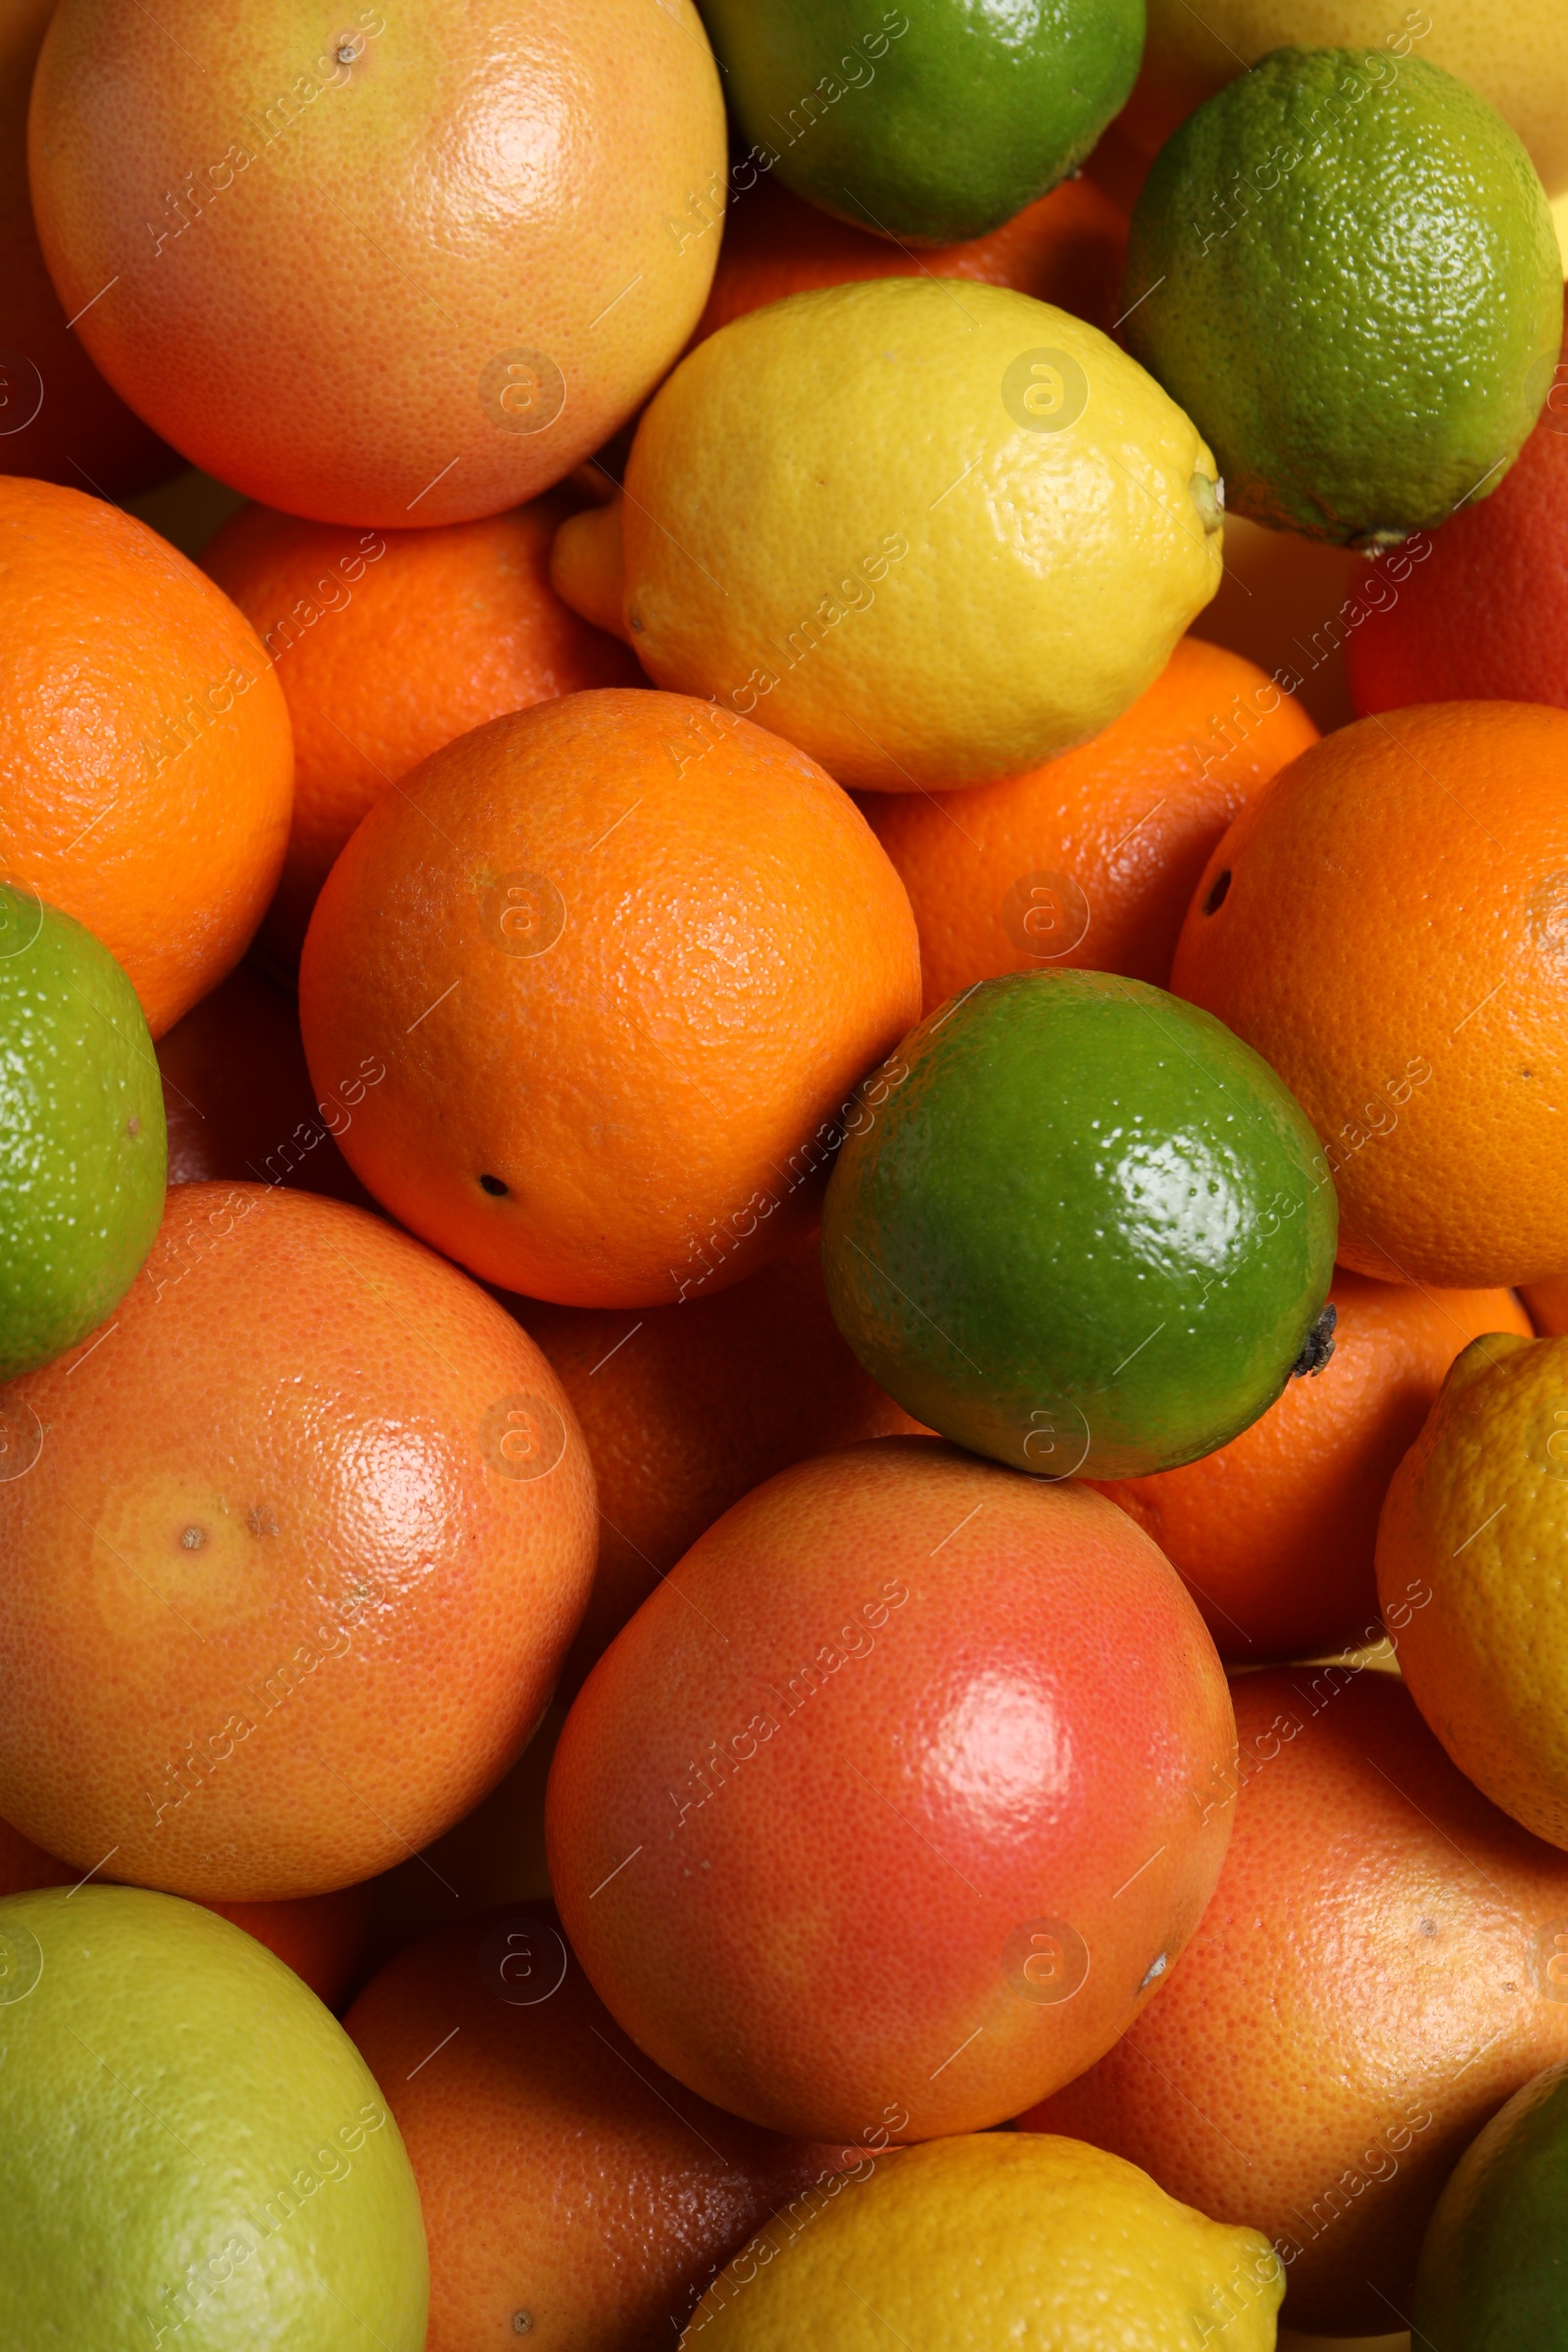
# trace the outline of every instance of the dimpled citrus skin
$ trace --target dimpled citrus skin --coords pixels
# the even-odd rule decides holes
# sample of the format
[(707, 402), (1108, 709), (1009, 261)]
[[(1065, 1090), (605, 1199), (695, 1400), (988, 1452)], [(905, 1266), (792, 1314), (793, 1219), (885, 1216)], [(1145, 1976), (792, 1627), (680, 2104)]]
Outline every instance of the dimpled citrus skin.
[(1385, 0), (1207, 0), (1199, 16), (1182, 0), (1148, 0), (1149, 38), (1139, 82), (1119, 124), (1153, 152), (1185, 117), (1243, 70), (1288, 42), (1316, 46), (1349, 45), (1381, 50), (1396, 62), (1415, 54), (1466, 81), (1495, 108), (1522, 138), (1550, 196), (1568, 191), (1568, 24), (1557, 0), (1429, 0), (1421, 7), (1391, 9)]
[(641, 2047), (688, 2085), (731, 2111), (802, 2135), (859, 2140), (878, 2123), (915, 2138), (987, 2127), (1094, 2061), (1164, 1984), (1213, 1887), (1230, 1824), (1221, 1811), (1204, 1824), (1190, 1792), (1232, 1767), (1232, 1725), (1222, 1673), (1195, 1607), (1157, 1549), (1120, 1514), (1082, 1488), (1027, 1481), (925, 1438), (885, 1438), (796, 1465), (756, 1490), (702, 1537), (604, 1655), (570, 1711), (553, 1761), (545, 1812), (550, 1870), (566, 1932), (599, 1994)]
[(291, 809), (293, 756), (287, 709), (266, 654), (243, 615), (188, 560), (127, 514), (74, 490), (17, 477), (0, 477), (0, 879), (24, 887), (87, 926), (127, 971), (155, 1039), (235, 965), (262, 917), (281, 867)]
[(1335, 1197), (1301, 1111), (1264, 1063), (1222, 1027), (1149, 985), (1099, 972), (1035, 972), (989, 980), (926, 1019), (861, 1089), (823, 1203), (822, 1261), (831, 1308), (862, 1364), (920, 1422), (976, 1450), (1037, 1475), (1117, 1478), (1166, 1470), (1223, 1446), (1280, 1395), (1321, 1314), (1333, 1270)]
[(719, 2111), (656, 2068), (616, 2027), (567, 1950), (547, 1904), (517, 1906), (440, 1931), (393, 1959), (356, 2000), (344, 2023), (387, 2093), (418, 2182), (431, 2254), (431, 2321), (426, 2352), (467, 2352), (525, 2333), (541, 2352), (667, 2352), (709, 2277), (770, 2213), (819, 2182), (868, 2154), (788, 2139)]
[(868, 2180), (841, 2183), (835, 2204), (794, 2233), (785, 2215), (765, 2227), (710, 2290), (682, 2343), (708, 2352), (791, 2352), (804, 2343), (834, 2345), (835, 2352), (875, 2352), (895, 2337), (912, 2352), (992, 2352), (1004, 2343), (1026, 2352), (1185, 2352), (1220, 2331), (1230, 2352), (1272, 2352), (1284, 2274), (1259, 2232), (1218, 2224), (1168, 2197), (1139, 2169), (1070, 2138), (1032, 2135), (962, 2135), (889, 2155)]
[(715, 241), (682, 249), (668, 222), (725, 172), (724, 114), (716, 71), (692, 0), (436, 0), (418, 11), (303, 0), (172, 0), (153, 17), (107, 0), (68, 0), (45, 39), (29, 121), (31, 184), (43, 253), (76, 331), (110, 381), (190, 460), (266, 504), (340, 523), (423, 526), (496, 513), (559, 480), (634, 411), (683, 344), (707, 298)]
[(435, 755), (367, 814), (318, 901), (300, 968), (306, 1054), (320, 1087), (370, 1051), (388, 1071), (340, 1138), (347, 1159), (391, 1213), (490, 1282), (565, 1304), (633, 1306), (707, 1297), (779, 1253), (810, 1224), (850, 1090), (915, 1019), (919, 999), (917, 939), (904, 889), (853, 802), (807, 756), (761, 728), (687, 697), (612, 688), (542, 704), (475, 730)]
[(46, 270), (32, 221), (26, 171), (26, 117), (36, 57), (53, 9), (53, 0), (6, 0), (0, 11), (0, 237), (7, 260), (0, 337), (6, 348), (0, 367), (0, 460), (6, 470), (122, 495), (174, 471), (179, 461), (116, 395), (93, 367), (65, 314)]
[[(1396, 1677), (1383, 1673), (1306, 1667), (1242, 1676), (1234, 1684), (1241, 1776), (1216, 1783), (1203, 1801), (1237, 1820), (1218, 1888), (1166, 1992), (1100, 2064), (1022, 2120), (1027, 2127), (1083, 2136), (1143, 2166), (1169, 2191), (1214, 2216), (1261, 2229), (1287, 2261), (1287, 2325), (1338, 2334), (1382, 2333), (1391, 2301), (1404, 2313), (1424, 2224), (1458, 2155), (1486, 2116), (1543, 2066), (1568, 2054), (1568, 2009), (1544, 1978), (1568, 1911), (1568, 1859), (1501, 1815), (1448, 1762)], [(1402, 1599), (1394, 1626), (1400, 1649), (1421, 1614), (1418, 1596)]]
[(1568, 2186), (1568, 2065), (1545, 2069), (1492, 2118), (1466, 2151), (1439, 2202), (1423, 2249), (1413, 2307), (1413, 2341), (1438, 2352), (1534, 2352), (1562, 2342), (1568, 2319), (1560, 2242), (1560, 2221)]
[(1516, 1287), (1568, 1268), (1568, 1193), (1562, 1183), (1560, 1125), (1568, 1091), (1563, 875), (1568, 866), (1568, 811), (1554, 781), (1568, 757), (1568, 712), (1516, 703), (1481, 702), (1420, 706), (1342, 727), (1299, 758), (1239, 820), (1209, 858), (1179, 940), (1170, 986), (1223, 1019), (1272, 1064), (1321, 1136), (1341, 1203), (1340, 1259), (1361, 1273), (1443, 1288)]
[(1102, 736), (1035, 769), (953, 796), (937, 792), (878, 796), (867, 815), (909, 892), (920, 933), (926, 1013), (985, 977), (1040, 967), (1108, 969), (1164, 987), (1182, 919), (1209, 849), (1280, 768), (1318, 738), (1313, 721), (1250, 661), (1190, 635), (1180, 641), (1160, 677)]
[(925, 0), (913, 19), (901, 9), (883, 9), (879, 24), (850, 0), (802, 0), (760, 11), (749, 0), (702, 0), (739, 137), (790, 186), (833, 215), (893, 239), (939, 246), (977, 237), (1004, 222), (1080, 166), (1132, 88), (1145, 33), (1145, 0), (1056, 0), (1020, 9), (1010, 0)]
[(1311, 1376), (1291, 1382), (1266, 1412), (1227, 1446), (1183, 1468), (1105, 1484), (1102, 1491), (1158, 1544), (1188, 1584), (1224, 1658), (1239, 1665), (1320, 1656), (1381, 1640), (1374, 1553), (1379, 1510), (1393, 1474), (1416, 1437), (1456, 1353), (1485, 1333), (1531, 1334), (1523, 1309), (1509, 1291), (1441, 1292), (1374, 1279), (1338, 1268), (1328, 1294), (1337, 1315), (1331, 1360)]
[(251, 506), (233, 515), (202, 552), (202, 566), (246, 613), (273, 658), (290, 713), (296, 749), (296, 787), (289, 848), (276, 895), (261, 928), (257, 947), (290, 976), (295, 972), (311, 909), (332, 862), (370, 804), (443, 743), (497, 715), (562, 694), (599, 686), (645, 683), (627, 649), (581, 620), (551, 591), (546, 570), (553, 532), (578, 501), (558, 492), (499, 516), (423, 531), (358, 532)]
[[(373, 1874), (452, 1826), (505, 1773), (537, 1724), (587, 1595), (594, 1554), (593, 1476), (569, 1406), (543, 1358), (507, 1314), (456, 1270), (379, 1219), (334, 1201), (255, 1185), (189, 1184), (172, 1189), (163, 1229), (138, 1281), (95, 1341), (0, 1393), (0, 1407), (47, 1431), (32, 1469), (0, 1485), (0, 1665), (10, 1695), (0, 1730), (0, 1810), (32, 1839), (87, 1870), (96, 1865), (183, 1893), (244, 1900), (317, 1893)], [(529, 1425), (509, 1420), (514, 1403), (560, 1452), (544, 1475), (514, 1475)]]
[(353, 2042), (298, 1978), (252, 1937), (199, 1906), (138, 1888), (90, 1886), (17, 1894), (0, 1902), (0, 1961), (7, 1962), (0, 2012), (0, 2058), (8, 2089), (0, 2137), (0, 2193), (8, 2220), (0, 2259), (0, 2305), (8, 2342), (131, 2352), (164, 2342), (232, 2352), (285, 2342), (292, 2352), (337, 2352), (351, 2334), (394, 2352), (421, 2352), (429, 2280), (417, 2190), (395, 2122)]
[(0, 1381), (46, 1362), (95, 1327), (130, 1285), (157, 1232), (164, 1200), (167, 1141), (157, 1059), (134, 992), (121, 967), (94, 937), (69, 917), (0, 884)]
[(623, 518), (627, 634), (657, 683), (710, 697), (787, 735), (849, 787), (895, 791), (955, 785), (1013, 772), (1100, 731), (1158, 674), (1183, 630), (1218, 588), (1221, 532), (1207, 529), (1190, 484), (1217, 470), (1191, 421), (1096, 327), (1008, 288), (897, 277), (808, 291), (733, 321), (692, 351), (644, 413), (628, 463)]
[(1456, 1360), (1422, 1431), (1394, 1477), (1380, 1519), (1377, 1549), (1379, 1591), (1393, 1592), (1419, 1576), (1435, 1596), (1411, 1624), (1400, 1658), (1415, 1702), (1461, 1770), (1509, 1814), (1555, 1846), (1568, 1846), (1568, 1612), (1558, 1564), (1568, 1536), (1568, 1338), (1530, 1341), (1511, 1335), (1479, 1340)]
[(1342, 543), (1430, 528), (1499, 481), (1536, 421), (1561, 336), (1562, 271), (1548, 206), (1529, 156), (1509, 126), (1467, 86), (1415, 56), (1397, 64), (1384, 52), (1282, 48), (1191, 116), (1157, 157), (1135, 208), (1124, 293), (1128, 346), (1210, 438), (1233, 511), (1264, 523)]

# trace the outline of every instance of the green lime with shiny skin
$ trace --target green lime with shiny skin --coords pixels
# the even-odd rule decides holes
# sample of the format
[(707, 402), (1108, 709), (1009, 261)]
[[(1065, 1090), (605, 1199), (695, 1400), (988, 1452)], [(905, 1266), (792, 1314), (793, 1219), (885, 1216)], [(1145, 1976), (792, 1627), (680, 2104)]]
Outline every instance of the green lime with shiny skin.
[(911, 1415), (971, 1449), (1036, 1475), (1119, 1478), (1179, 1466), (1225, 1444), (1265, 1411), (1294, 1373), (1319, 1369), (1332, 1344), (1332, 1310), (1324, 1307), (1335, 1256), (1338, 1203), (1315, 1137), (1299, 1105), (1263, 1059), (1211, 1015), (1150, 985), (1103, 972), (1026, 972), (989, 981), (930, 1015), (857, 1092), (825, 1200), (820, 1252), (833, 1314), (862, 1363)]
[(128, 978), (109, 951), (83, 926), (21, 889), (0, 885), (0, 1380), (10, 1380), (50, 1360), (95, 1328), (111, 1312), (142, 1265), (159, 1226), (166, 1195), (167, 1134), (159, 1066), (145, 1019)]
[[(1558, 2063), (1528, 2082), (1489, 2122), (1462, 2156), (1432, 2215), (1421, 2253), (1414, 2297), (1412, 2343), (1426, 2352), (1568, 2352), (1568, 2063)], [(1559, 1998), (1567, 1988), (1543, 1985)]]
[(887, 7), (879, 0), (699, 0), (735, 125), (752, 161), (819, 208), (873, 233), (915, 244), (944, 245), (976, 237), (1010, 218), (1078, 168), (1132, 90), (1146, 39), (1145, 0), (919, 0), (918, 6)]

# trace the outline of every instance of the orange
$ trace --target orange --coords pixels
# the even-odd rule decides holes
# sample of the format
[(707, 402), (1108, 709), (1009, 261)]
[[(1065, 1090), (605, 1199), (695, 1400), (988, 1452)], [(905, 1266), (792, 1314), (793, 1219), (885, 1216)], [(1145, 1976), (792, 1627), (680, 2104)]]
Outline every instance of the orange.
[(7, 262), (0, 356), (0, 466), (8, 472), (41, 477), (113, 496), (137, 489), (176, 469), (179, 460), (116, 395), (98, 372), (68, 321), (43, 261), (32, 220), (26, 170), (26, 117), (34, 67), (55, 0), (4, 0), (0, 8), (0, 242)]
[(1553, 1337), (1568, 1334), (1568, 1274), (1527, 1286), (1522, 1295), (1537, 1336)]
[(430, 0), (418, 9), (300, 7), (296, 0), (162, 0), (153, 14), (111, 0), (64, 0), (42, 47), (29, 122), (32, 190), (43, 253), (77, 332), (115, 388), (192, 462), (268, 505), (343, 524), (420, 527), (501, 512), (562, 478), (638, 407), (678, 355), (707, 299), (716, 238), (683, 252), (675, 222), (696, 191), (723, 188), (726, 133), (718, 76), (693, 0)]
[(382, 1065), (367, 1056), (320, 1098), (310, 1083), (294, 997), (243, 964), (167, 1032), (158, 1048), (169, 1138), (169, 1184), (210, 1180), (251, 1181), (291, 1186), (372, 1208), (374, 1204), (343, 1157), (335, 1138), (351, 1124), (367, 1091), (381, 1081)]
[(1382, 1640), (1373, 1552), (1382, 1499), (1405, 1450), (1413, 1444), (1453, 1358), (1471, 1340), (1494, 1331), (1529, 1335), (1529, 1320), (1509, 1291), (1435, 1293), (1339, 1270), (1328, 1295), (1337, 1311), (1333, 1355), (1314, 1375), (1290, 1382), (1277, 1401), (1240, 1437), (1196, 1463), (1152, 1476), (1104, 1483), (1100, 1490), (1136, 1519), (1167, 1554), (1194, 1595), (1223, 1657), (1242, 1665), (1310, 1657)]
[(920, 1430), (863, 1370), (840, 1334), (827, 1304), (814, 1232), (773, 1263), (715, 1296), (645, 1310), (572, 1308), (520, 1298), (508, 1301), (550, 1362), (578, 1414), (595, 1470), (601, 1518), (595, 1589), (563, 1681), (574, 1686), (629, 1618), (704, 1531), (754, 1487), (795, 1461), (866, 1438)]
[(1426, 2221), (1457, 2158), (1483, 2122), (1538, 2070), (1568, 2055), (1568, 2004), (1554, 1979), (1568, 1936), (1568, 1857), (1536, 1840), (1490, 1804), (1450, 1764), (1396, 1677), (1337, 1667), (1246, 1675), (1234, 1685), (1240, 1771), (1190, 1790), (1192, 1814), (1235, 1812), (1235, 1831), (1215, 1896), (1167, 1988), (1099, 2065), (1024, 2118), (1024, 2126), (1086, 2139), (1140, 2164), (1169, 2192), (1214, 2218), (1262, 2229), (1287, 2268), (1286, 2328), (1376, 2336), (1400, 2324)]
[(547, 1905), (530, 1903), (450, 1927), (395, 1958), (359, 1996), (344, 2022), (381, 2086), (416, 2170), (431, 2257), (430, 2352), (470, 2352), (529, 2335), (545, 2347), (594, 2346), (594, 2352), (669, 2352), (707, 2281), (775, 2210), (799, 2200), (798, 2220), (828, 2208), (846, 2165), (870, 2169), (871, 2155), (786, 2138), (714, 2108), (661, 2071), (622, 2033), (594, 1993)]
[(954, 792), (867, 797), (867, 815), (906, 886), (919, 927), (926, 1011), (987, 977), (1052, 965), (1115, 971), (1164, 986), (1182, 920), (1206, 858), (1231, 822), (1285, 764), (1317, 740), (1317, 729), (1300, 706), (1252, 663), (1215, 645), (1187, 636), (1154, 685), (1095, 740), (1017, 776)]
[(593, 1562), (593, 1473), (564, 1391), (514, 1321), (458, 1271), (374, 1216), (311, 1195), (252, 1185), (190, 1184), (172, 1189), (162, 1231), (133, 1288), (95, 1338), (2, 1393), (8, 1414), (48, 1432), (31, 1469), (0, 1486), (0, 1672), (10, 1695), (0, 1723), (0, 1810), (31, 1838), (69, 1861), (188, 1896), (242, 1900), (310, 1895), (372, 1875), (451, 1826), (504, 1774), (537, 1725), (586, 1597)]
[[(352, 1984), (368, 1945), (373, 1896), (368, 1884), (292, 1901), (249, 1903), (214, 1902), (208, 1905), (266, 1944), (329, 2006), (335, 2006)], [(0, 1820), (0, 1897), (43, 1886), (71, 1886), (82, 1879), (82, 1872), (41, 1849), (7, 1821)]]
[[(883, 276), (925, 274), (1007, 286), (1067, 310), (1108, 332), (1117, 316), (1128, 233), (1128, 216), (1087, 178), (1068, 179), (985, 236), (960, 244), (915, 252), (822, 213), (768, 176), (754, 177), (758, 167), (749, 159), (731, 171), (731, 195), (713, 282), (694, 342), (745, 313), (798, 291)], [(719, 234), (716, 217), (706, 229), (695, 217), (682, 229), (692, 239)]]
[(1510, 1287), (1568, 1271), (1568, 1189), (1562, 1181), (1561, 1106), (1568, 1094), (1568, 808), (1557, 782), (1568, 763), (1568, 711), (1521, 703), (1432, 704), (1358, 721), (1308, 749), (1237, 821), (1205, 865), (1174, 957), (1172, 989), (1216, 1014), (1272, 1063), (1318, 1131), (1340, 1199), (1340, 1258), (1359, 1272), (1443, 1288)]
[(220, 528), (202, 554), (202, 566), (247, 615), (276, 666), (293, 726), (297, 763), (293, 822), (279, 890), (262, 927), (258, 947), (292, 976), (315, 900), (336, 856), (369, 806), (432, 751), (485, 720), (557, 695), (598, 686), (646, 682), (629, 650), (580, 619), (551, 590), (547, 568), (554, 530), (580, 501), (560, 492), (494, 518), (416, 531), (359, 531), (305, 521), (258, 506), (244, 508)]
[(277, 882), (288, 832), (293, 759), (287, 710), (267, 656), (244, 616), (189, 561), (132, 517), (93, 497), (41, 481), (0, 476), (0, 879), (24, 887), (91, 929), (126, 970), (156, 1038), (238, 962)]
[(548, 1865), (564, 1926), (599, 1994), (641, 2048), (706, 2098), (779, 2131), (850, 2141), (896, 2104), (894, 2134), (921, 2138), (989, 2128), (1084, 2070), (1163, 1991), (1214, 1887), (1231, 1823), (1223, 1811), (1201, 1821), (1187, 1792), (1231, 1768), (1234, 1728), (1223, 1672), (1189, 1594), (1142, 1531), (1083, 1485), (1027, 1478), (928, 1438), (882, 1438), (792, 1466), (741, 1500), (702, 1536), (595, 1667), (566, 1719), (551, 1766), (546, 1804)]
[(863, 817), (819, 766), (782, 740), (701, 700), (648, 690), (609, 689), (542, 704), (460, 737), (370, 809), (331, 872), (314, 914), (300, 973), (306, 1054), (319, 1086), (371, 1054), (388, 1071), (340, 1140), (350, 1163), (393, 1215), (487, 1280), (564, 1304), (636, 1306), (705, 1296), (778, 1254), (812, 1219), (851, 1088), (911, 1026), (919, 1009), (918, 951), (906, 895)]

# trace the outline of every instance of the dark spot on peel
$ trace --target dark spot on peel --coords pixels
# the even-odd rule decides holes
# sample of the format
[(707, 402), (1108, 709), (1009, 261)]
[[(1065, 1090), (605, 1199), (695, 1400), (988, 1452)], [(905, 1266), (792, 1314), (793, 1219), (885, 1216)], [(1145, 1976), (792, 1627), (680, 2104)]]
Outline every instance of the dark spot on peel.
[(1291, 1368), (1291, 1377), (1296, 1378), (1319, 1373), (1333, 1356), (1335, 1344), (1334, 1335), (1337, 1322), (1337, 1309), (1333, 1303), (1325, 1303), (1303, 1342), (1300, 1353)]
[(1232, 879), (1232, 870), (1227, 868), (1220, 872), (1203, 902), (1201, 910), (1204, 915), (1213, 915), (1223, 904), (1230, 890)]
[(493, 1197), (507, 1197), (510, 1189), (506, 1182), (493, 1174), (482, 1173), (478, 1180), (482, 1190)]

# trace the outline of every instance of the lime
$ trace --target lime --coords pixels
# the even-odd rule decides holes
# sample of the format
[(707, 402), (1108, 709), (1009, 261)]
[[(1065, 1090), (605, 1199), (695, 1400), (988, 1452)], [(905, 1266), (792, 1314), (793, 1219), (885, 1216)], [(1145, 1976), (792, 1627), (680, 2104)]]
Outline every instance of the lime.
[(119, 963), (88, 930), (24, 891), (0, 885), (0, 1379), (11, 1379), (49, 1360), (100, 1323), (131, 1284), (155, 1237), (164, 1203), (167, 1147), (161, 1074), (136, 994)]
[(758, 165), (829, 213), (891, 238), (939, 245), (974, 238), (1010, 218), (1076, 168), (1129, 96), (1145, 38), (1145, 0), (1032, 0), (1022, 7), (990, 0), (923, 0), (918, 8), (867, 8), (850, 0), (793, 0), (763, 8), (751, 0), (699, 0), (736, 126)]
[(1411, 2342), (1425, 2352), (1568, 2352), (1568, 2261), (1563, 2242), (1564, 2216), (1568, 2213), (1568, 2062), (1546, 2068), (1513, 2095), (1473, 2140), (1452, 2174), (1428, 2225), (1417, 2275)]
[(833, 2346), (833, 2352), (881, 2352), (900, 2342), (910, 2352), (997, 2352), (1004, 2345), (1048, 2352), (1101, 2352), (1112, 2345), (1142, 2352), (1187, 2352), (1211, 2341), (1229, 2352), (1271, 2352), (1286, 2275), (1266, 2238), (1254, 2229), (1218, 2223), (1170, 2196), (1132, 2163), (1089, 2144), (1050, 2133), (961, 2135), (926, 2142), (840, 2176), (836, 2199), (797, 2221), (801, 2201), (763, 2227), (710, 2285), (681, 2341), (693, 2352), (795, 2352), (802, 2346)]
[[(846, 786), (901, 791), (1013, 773), (1101, 730), (1158, 675), (1185, 627), (1215, 592), (1223, 569), (1214, 463), (1191, 423), (1145, 371), (1093, 326), (1032, 297), (991, 285), (899, 277), (803, 292), (730, 322), (692, 351), (644, 412), (630, 456), (621, 517), (624, 631), (657, 684), (713, 699), (805, 749)], [(557, 551), (615, 527), (612, 509), (564, 523)]]
[(1441, 68), (1379, 50), (1283, 48), (1229, 84), (1181, 125), (1157, 156), (1135, 210), (1125, 293), (1127, 344), (1212, 440), (1233, 511), (1318, 538), (1372, 548), (1439, 524), (1458, 506), (1494, 489), (1534, 423), (1549, 385), (1561, 335), (1562, 276), (1546, 196), (1521, 140), (1484, 99)]
[(1333, 1310), (1325, 1308), (1337, 1232), (1337, 1202), (1314, 1136), (1299, 1106), (1264, 1061), (1214, 1017), (1145, 983), (1090, 970), (1016, 974), (987, 982), (931, 1015), (858, 1092), (826, 1196), (820, 1247), (830, 1301), (841, 1328), (865, 1366), (912, 1416), (976, 1451), (1044, 1476), (1128, 1477), (1177, 1466), (1223, 1445), (1270, 1405), (1294, 1371), (1319, 1370), (1331, 1344)]
[(418, 2352), (425, 2339), (428, 2277), (419, 2200), (404, 2145), (375, 2082), (344, 2030), (290, 1970), (245, 1932), (198, 1905), (137, 1888), (89, 1886), (18, 1894), (0, 1901), (0, 2337), (8, 2347), (118, 2352), (252, 2352), (266, 2344), (300, 2352), (341, 2352), (349, 2343)]

